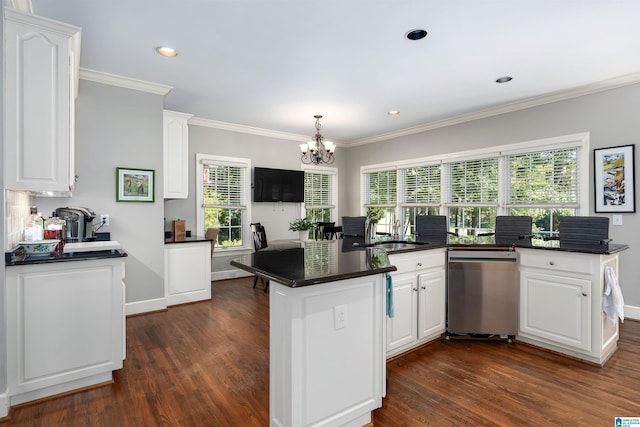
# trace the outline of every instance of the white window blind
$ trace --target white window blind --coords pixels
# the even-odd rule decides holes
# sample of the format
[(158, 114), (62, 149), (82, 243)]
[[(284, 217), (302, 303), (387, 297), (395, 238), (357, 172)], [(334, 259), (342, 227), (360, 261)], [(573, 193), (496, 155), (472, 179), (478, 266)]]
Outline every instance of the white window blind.
[(304, 199), (306, 208), (329, 207), (333, 207), (332, 198), (333, 189), (332, 188), (332, 184), (333, 180), (331, 174), (315, 173), (305, 171), (305, 190)]
[(449, 163), (448, 166), (449, 174), (445, 200), (448, 205), (474, 205), (497, 206), (498, 200), (498, 170), (498, 157), (487, 158)]
[(203, 182), (204, 196), (203, 205), (205, 208), (226, 207), (232, 206), (241, 208), (246, 206), (246, 195), (244, 189), (245, 184), (244, 181), (245, 172), (242, 167), (225, 165), (211, 164), (203, 164)]
[(395, 169), (391, 170), (381, 171), (367, 173), (365, 176), (365, 206), (369, 207), (382, 206), (392, 206), (396, 204), (397, 198), (396, 194), (397, 192), (397, 174)]
[(578, 184), (579, 180), (578, 169), (578, 147), (562, 149), (540, 151), (507, 156), (507, 162), (510, 173), (504, 175), (509, 181), (506, 187), (508, 191), (506, 202), (506, 207), (530, 207), (539, 206), (578, 207)]
[(435, 206), (440, 204), (441, 198), (441, 165), (433, 165), (407, 168), (401, 170), (402, 182), (402, 196), (401, 203), (404, 205), (431, 205)]

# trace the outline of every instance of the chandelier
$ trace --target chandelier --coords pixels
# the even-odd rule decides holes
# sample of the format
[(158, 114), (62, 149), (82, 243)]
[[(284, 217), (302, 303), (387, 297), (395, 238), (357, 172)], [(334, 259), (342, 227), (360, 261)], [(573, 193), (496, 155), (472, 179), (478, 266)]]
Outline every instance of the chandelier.
[(313, 164), (317, 165), (322, 163), (331, 164), (334, 162), (335, 144), (329, 141), (325, 141), (325, 138), (320, 133), (320, 129), (322, 129), (320, 122), (322, 115), (315, 115), (316, 121), (315, 125), (316, 133), (311, 141), (305, 144), (300, 144), (300, 148), (302, 152), (301, 161), (306, 164)]

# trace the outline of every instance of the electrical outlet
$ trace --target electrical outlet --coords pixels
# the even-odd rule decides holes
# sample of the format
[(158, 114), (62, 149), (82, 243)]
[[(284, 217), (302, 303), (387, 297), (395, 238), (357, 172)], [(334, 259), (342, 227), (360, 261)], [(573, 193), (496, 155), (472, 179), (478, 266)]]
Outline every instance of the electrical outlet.
[(347, 327), (348, 322), (347, 309), (347, 305), (334, 306), (334, 329), (339, 330)]
[(612, 220), (613, 225), (618, 226), (622, 226), (623, 224), (622, 219), (622, 215), (613, 215)]
[(101, 220), (101, 224), (108, 227), (110, 224), (110, 216), (107, 214), (101, 214), (100, 216)]

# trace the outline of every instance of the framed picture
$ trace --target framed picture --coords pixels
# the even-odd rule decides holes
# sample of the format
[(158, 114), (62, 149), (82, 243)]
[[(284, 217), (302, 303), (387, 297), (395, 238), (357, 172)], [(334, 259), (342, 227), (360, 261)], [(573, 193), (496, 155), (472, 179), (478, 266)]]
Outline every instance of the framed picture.
[(116, 189), (117, 193), (116, 202), (154, 202), (154, 170), (124, 168), (116, 167)]
[(635, 187), (634, 164), (634, 153), (635, 145), (630, 145), (598, 149), (594, 149), (594, 180), (595, 202), (595, 212), (635, 212)]

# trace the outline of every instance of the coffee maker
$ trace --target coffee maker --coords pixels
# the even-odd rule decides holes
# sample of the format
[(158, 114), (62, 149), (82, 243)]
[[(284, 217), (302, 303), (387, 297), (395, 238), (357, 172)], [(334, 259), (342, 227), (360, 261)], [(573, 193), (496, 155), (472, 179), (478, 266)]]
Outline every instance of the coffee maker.
[(66, 231), (65, 242), (76, 242), (91, 241), (95, 240), (92, 223), (93, 219), (95, 219), (96, 215), (91, 209), (82, 207), (62, 207), (56, 209), (57, 215), (66, 222)]

